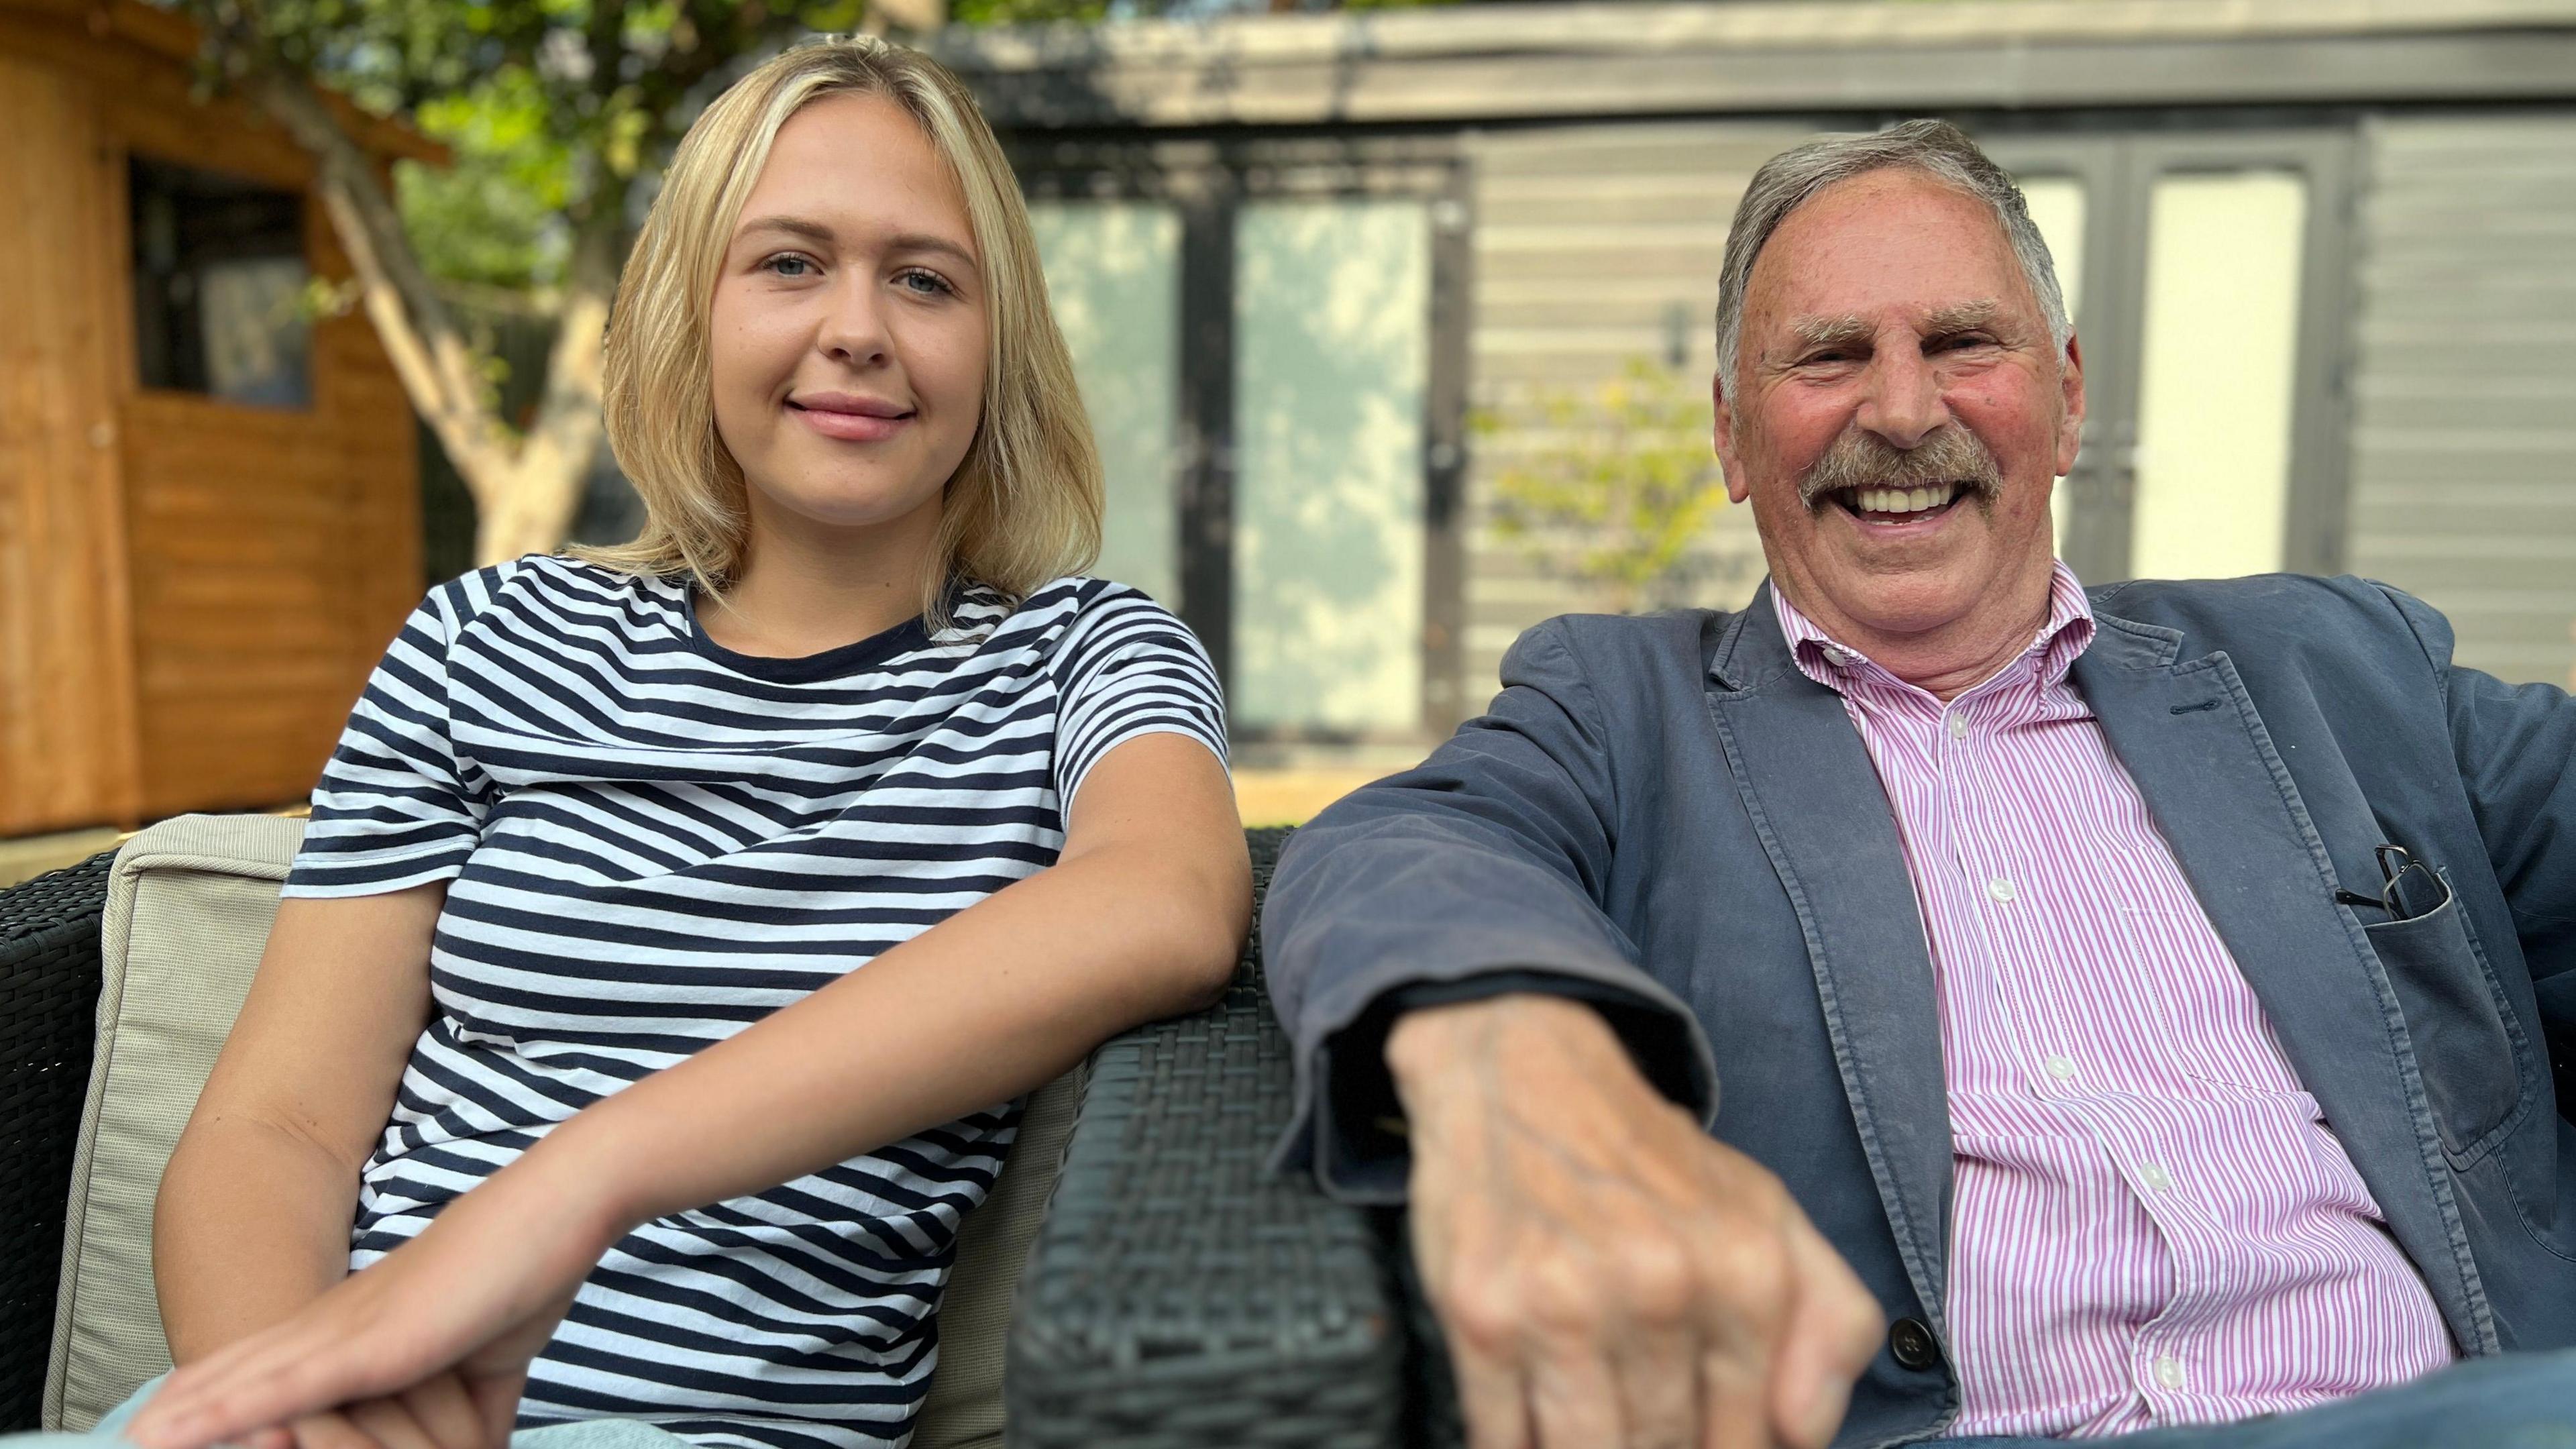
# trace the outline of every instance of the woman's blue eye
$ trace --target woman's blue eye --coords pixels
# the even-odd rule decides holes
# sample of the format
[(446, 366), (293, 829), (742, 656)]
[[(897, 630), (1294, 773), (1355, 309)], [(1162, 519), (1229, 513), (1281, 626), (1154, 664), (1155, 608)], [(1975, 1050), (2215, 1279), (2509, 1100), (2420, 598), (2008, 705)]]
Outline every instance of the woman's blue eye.
[(898, 274), (897, 281), (901, 285), (924, 296), (949, 294), (954, 290), (946, 280), (935, 273), (919, 269), (909, 269)]
[(795, 254), (781, 254), (767, 259), (762, 264), (763, 268), (783, 277), (801, 277), (809, 274), (814, 267), (811, 259)]

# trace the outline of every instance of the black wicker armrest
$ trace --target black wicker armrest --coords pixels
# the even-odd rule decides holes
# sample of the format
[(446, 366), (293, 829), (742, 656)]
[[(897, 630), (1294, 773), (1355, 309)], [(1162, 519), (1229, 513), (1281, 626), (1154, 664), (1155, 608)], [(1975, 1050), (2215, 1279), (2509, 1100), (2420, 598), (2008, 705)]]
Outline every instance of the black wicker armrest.
[(100, 924), (113, 851), (0, 891), (0, 1236), (0, 1395), (0, 1432), (37, 1428), (54, 1317), (68, 1183), (92, 1058), (101, 967)]
[[(1017, 1449), (1205, 1449), (1220, 1446), (1381, 1449), (1396, 1442), (1403, 1408), (1404, 1336), (1387, 1264), (1368, 1213), (1326, 1200), (1305, 1176), (1273, 1177), (1263, 1165), (1290, 1112), (1290, 1053), (1262, 990), (1257, 949), (1248, 949), (1223, 1003), (1197, 1015), (1149, 1025), (1109, 1042), (1097, 1052), (1052, 1201), (1018, 1291), (1005, 1375), (1010, 1443)], [(1257, 901), (1287, 831), (1251, 831)]]

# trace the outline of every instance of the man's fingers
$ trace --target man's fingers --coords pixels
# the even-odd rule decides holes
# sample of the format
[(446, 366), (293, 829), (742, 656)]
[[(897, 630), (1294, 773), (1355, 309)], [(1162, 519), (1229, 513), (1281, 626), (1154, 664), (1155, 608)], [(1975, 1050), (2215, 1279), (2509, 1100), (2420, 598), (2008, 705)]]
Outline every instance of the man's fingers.
[(1702, 1419), (1700, 1444), (1706, 1449), (1772, 1449), (1769, 1371), (1772, 1363), (1768, 1353), (1751, 1353), (1741, 1343), (1707, 1350), (1700, 1359), (1698, 1382)]
[(1610, 1449), (1627, 1443), (1622, 1437), (1619, 1382), (1607, 1358), (1569, 1343), (1536, 1353), (1529, 1370), (1529, 1403), (1538, 1449)]
[(1770, 1420), (1786, 1449), (1824, 1449), (1839, 1427), (1847, 1409), (1852, 1384), (1875, 1356), (1886, 1329), (1880, 1308), (1841, 1258), (1800, 1214), (1784, 1236), (1792, 1264), (1793, 1296), (1772, 1379)]
[(1478, 1341), (1481, 1336), (1475, 1328), (1444, 1316), (1450, 1357), (1468, 1449), (1532, 1449), (1526, 1385), (1512, 1360)]
[(1626, 1449), (1698, 1449), (1701, 1443), (1696, 1338), (1676, 1332), (1633, 1335), (1614, 1362)]

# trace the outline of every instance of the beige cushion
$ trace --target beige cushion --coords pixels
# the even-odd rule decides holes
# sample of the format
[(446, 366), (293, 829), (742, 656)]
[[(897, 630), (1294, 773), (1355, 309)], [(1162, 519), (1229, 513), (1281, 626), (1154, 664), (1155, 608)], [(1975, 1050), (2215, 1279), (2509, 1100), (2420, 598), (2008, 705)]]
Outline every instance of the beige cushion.
[[(42, 1419), (47, 1429), (85, 1430), (169, 1363), (150, 1269), (151, 1214), (162, 1171), (244, 998), (276, 910), (279, 890), (303, 832), (301, 820), (245, 815), (182, 817), (155, 825), (128, 842), (118, 856), (105, 909), (97, 1053), (77, 1146), (67, 1212), (62, 1278)], [(941, 1362), (913, 1442), (920, 1449), (981, 1449), (1001, 1443), (1003, 1350), (1013, 1293), (1051, 1191), (1080, 1090), (1080, 1067), (1034, 1093), (1004, 1173), (986, 1205), (968, 1218), (940, 1318)]]
[(299, 820), (249, 815), (183, 817), (149, 827), (119, 850), (105, 905), (96, 1055), (75, 1154), (67, 1212), (61, 1284), (42, 1415), (43, 1427), (84, 1430), (169, 1364), (151, 1271), (151, 1216), (161, 1174), (249, 986), (277, 906), (279, 889), (303, 831)]
[(1032, 1094), (1005, 1169), (987, 1200), (962, 1226), (956, 1263), (939, 1312), (940, 1362), (912, 1442), (913, 1449), (999, 1449), (1004, 1421), (1002, 1383), (1005, 1342), (1017, 1284), (1050, 1197), (1076, 1111), (1085, 1067), (1079, 1065)]

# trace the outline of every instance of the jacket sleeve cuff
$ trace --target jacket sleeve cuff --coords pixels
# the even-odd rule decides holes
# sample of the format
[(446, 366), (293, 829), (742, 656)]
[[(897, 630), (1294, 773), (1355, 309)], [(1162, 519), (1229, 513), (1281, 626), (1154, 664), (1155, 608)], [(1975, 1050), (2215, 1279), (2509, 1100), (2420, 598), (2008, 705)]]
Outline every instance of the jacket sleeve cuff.
[(1319, 1182), (1334, 1198), (1358, 1203), (1395, 1204), (1404, 1198), (1411, 1163), (1401, 1108), (1384, 1055), (1385, 1041), (1397, 1018), (1409, 1011), (1521, 993), (1551, 995), (1586, 1003), (1610, 1025), (1649, 1084), (1708, 1124), (1713, 1121), (1717, 1094), (1713, 1064), (1699, 1025), (1673, 1003), (1592, 978), (1535, 969), (1507, 969), (1452, 980), (1404, 982), (1378, 995), (1346, 1026), (1322, 1040), (1310, 1065), (1314, 1085), (1311, 1160)]

